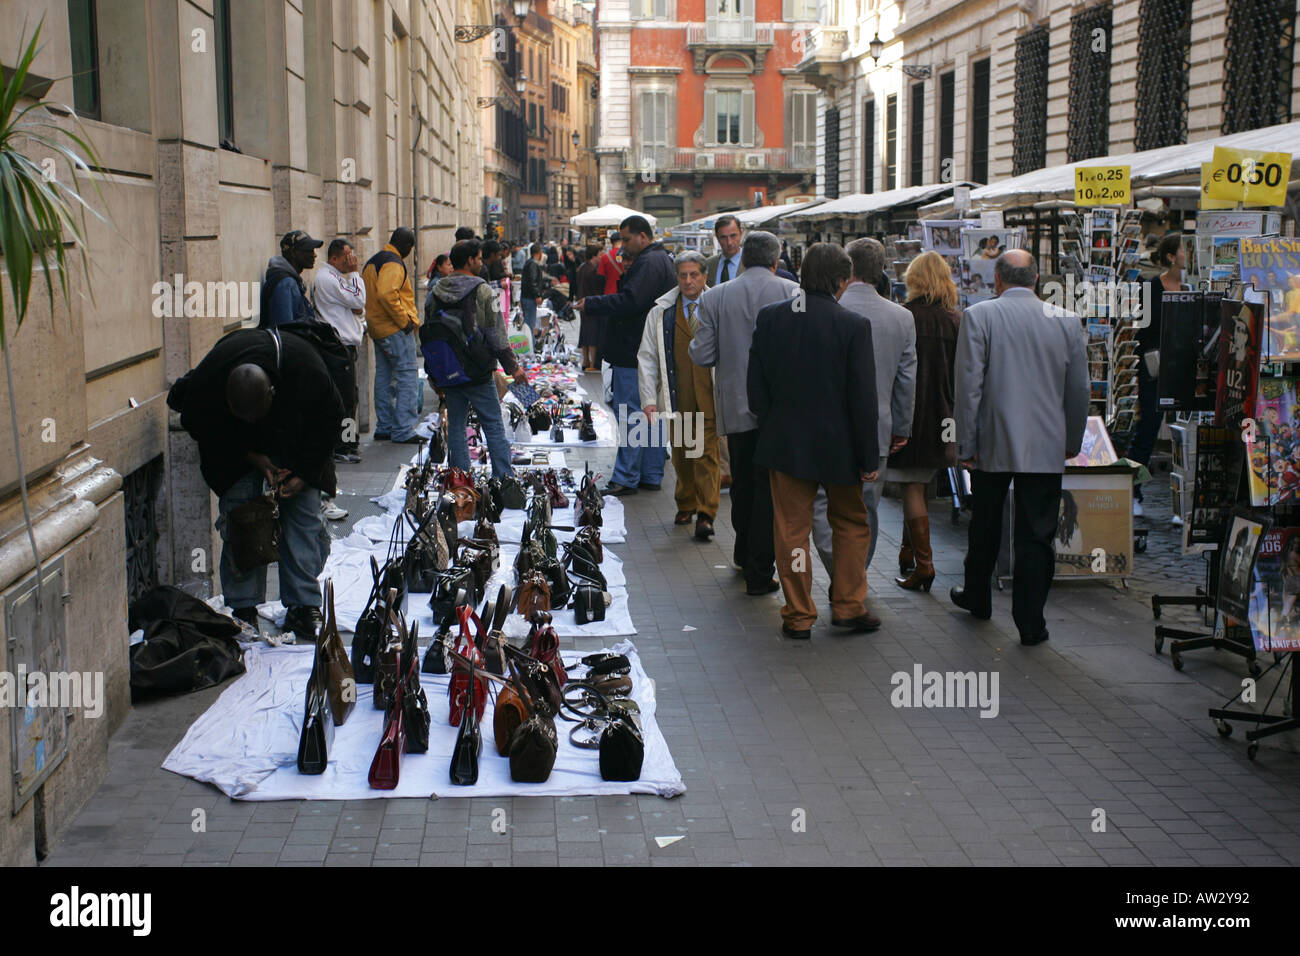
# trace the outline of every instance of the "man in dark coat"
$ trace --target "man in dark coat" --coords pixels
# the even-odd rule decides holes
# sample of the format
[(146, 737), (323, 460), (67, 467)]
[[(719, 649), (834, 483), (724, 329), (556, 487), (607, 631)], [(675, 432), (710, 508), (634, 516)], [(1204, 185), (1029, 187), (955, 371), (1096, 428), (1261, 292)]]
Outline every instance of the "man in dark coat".
[(336, 481), (333, 451), (340, 434), (344, 410), (337, 388), (312, 344), (292, 333), (242, 328), (222, 338), (194, 369), (175, 383), (168, 394), (168, 406), (180, 414), (180, 425), (199, 443), (200, 467), (206, 483), (219, 497), (218, 528), (225, 544), (219, 567), (225, 601), (241, 619), (256, 624), (256, 606), (266, 600), (266, 566), (240, 572), (233, 564), (227, 532), (231, 510), (262, 495), (264, 480), (276, 491), (280, 525), (279, 583), (281, 599), (288, 609), (284, 628), (304, 640), (314, 640), (320, 623), (318, 578), (330, 549), (320, 510), (320, 493), (335, 495)]
[(838, 246), (817, 243), (808, 250), (801, 272), (801, 291), (793, 300), (767, 305), (758, 312), (750, 353), (747, 377), (749, 403), (759, 422), (755, 462), (769, 471), (774, 514), (774, 552), (786, 603), (782, 610), (784, 635), (807, 640), (818, 614), (811, 593), (809, 546), (814, 500), (820, 485), (826, 488), (829, 522), (832, 529), (833, 579), (832, 624), (857, 632), (875, 630), (881, 622), (865, 612), (866, 562), (869, 534), (861, 482), (875, 480), (880, 466), (874, 355), (871, 326), (836, 302), (848, 284), (852, 269), (848, 255)]
[(611, 295), (589, 296), (574, 303), (574, 308), (603, 321), (601, 355), (612, 367), (613, 406), (619, 419), (620, 445), (617, 453), (614, 471), (605, 493), (621, 496), (637, 493), (638, 489), (658, 491), (661, 486), (666, 454), (659, 422), (652, 427), (642, 413), (638, 377), (638, 355), (646, 318), (658, 298), (677, 286), (673, 258), (653, 236), (653, 229), (644, 217), (634, 214), (620, 224), (624, 255), (634, 257), (619, 282), (618, 291)]

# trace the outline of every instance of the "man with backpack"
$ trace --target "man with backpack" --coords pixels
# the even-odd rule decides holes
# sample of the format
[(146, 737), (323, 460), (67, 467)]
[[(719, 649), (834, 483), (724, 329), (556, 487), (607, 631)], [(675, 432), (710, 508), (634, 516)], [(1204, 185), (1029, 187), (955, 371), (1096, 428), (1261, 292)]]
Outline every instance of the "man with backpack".
[(470, 464), (466, 433), (469, 408), (473, 407), (482, 426), (495, 478), (512, 474), (510, 444), (505, 432), (494, 374), (498, 361), (504, 371), (522, 385), (528, 382), (511, 349), (497, 295), (479, 275), (482, 265), (481, 245), (474, 239), (457, 242), (449, 252), (454, 272), (436, 282), (426, 304), (425, 322), (420, 332), (421, 348), (429, 381), (440, 390), (448, 415), (448, 464), (468, 471)]
[(419, 325), (413, 286), (404, 261), (411, 253), (415, 244), (415, 235), (409, 227), (399, 227), (392, 233), (389, 243), (368, 260), (362, 272), (366, 295), (365, 308), (367, 327), (374, 344), (375, 362), (375, 440), (390, 440), (396, 443), (414, 444), (422, 440), (414, 433), (418, 420), (418, 380), (415, 335)]
[(281, 254), (269, 260), (260, 292), (260, 316), (259, 327), (263, 329), (274, 328), (292, 322), (308, 322), (317, 320), (307, 296), (301, 273), (315, 265), (316, 251), (324, 242), (312, 238), (303, 230), (292, 230), (283, 236), (280, 244)]

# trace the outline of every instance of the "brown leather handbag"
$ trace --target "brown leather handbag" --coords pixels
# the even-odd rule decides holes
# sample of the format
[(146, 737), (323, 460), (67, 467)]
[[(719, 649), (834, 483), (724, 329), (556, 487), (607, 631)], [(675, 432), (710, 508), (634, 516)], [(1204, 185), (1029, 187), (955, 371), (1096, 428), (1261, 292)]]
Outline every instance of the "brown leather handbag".
[(528, 710), (513, 680), (503, 686), (496, 699), (493, 722), (494, 735), (497, 751), (500, 756), (508, 756), (512, 737), (517, 728), (528, 719)]
[(549, 612), (551, 608), (550, 599), (550, 585), (545, 575), (537, 571), (530, 571), (523, 579), (519, 593), (518, 610), (525, 618), (530, 618), (535, 612)]
[(226, 517), (226, 546), (229, 550), (232, 563), (238, 573), (243, 574), (279, 560), (280, 529), (278, 506), (273, 493), (266, 493), (230, 510)]
[(463, 486), (449, 488), (448, 492), (455, 500), (455, 514), (457, 522), (461, 522), (473, 520), (478, 506), (478, 497), (473, 487)]
[(329, 704), (335, 725), (343, 725), (355, 706), (357, 695), (357, 682), (345, 647), (338, 632), (334, 601), (334, 591), (332, 579), (325, 581), (325, 605), (324, 620), (318, 640), (318, 646), (326, 671)]

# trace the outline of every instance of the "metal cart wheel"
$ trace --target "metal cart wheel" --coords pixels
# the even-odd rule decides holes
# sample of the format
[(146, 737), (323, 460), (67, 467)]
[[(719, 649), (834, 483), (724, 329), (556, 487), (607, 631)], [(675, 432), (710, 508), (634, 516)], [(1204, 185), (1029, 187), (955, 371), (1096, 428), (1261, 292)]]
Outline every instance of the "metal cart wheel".
[(1232, 725), (1222, 719), (1215, 719), (1215, 725), (1218, 736), (1226, 738), (1231, 736), (1233, 731)]

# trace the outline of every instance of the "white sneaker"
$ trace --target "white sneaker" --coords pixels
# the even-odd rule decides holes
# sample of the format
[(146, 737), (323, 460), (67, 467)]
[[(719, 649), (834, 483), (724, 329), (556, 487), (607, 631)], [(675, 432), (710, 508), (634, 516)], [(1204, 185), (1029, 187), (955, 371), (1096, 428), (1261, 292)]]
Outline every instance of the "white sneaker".
[(1140, 517), (1144, 515), (1142, 504), (1139, 500), (1135, 499), (1133, 501), (1132, 515), (1136, 517)]
[(322, 516), (328, 520), (333, 521), (337, 521), (345, 519), (348, 515), (347, 511), (337, 506), (333, 499), (323, 498), (321, 506)]
[(1177, 514), (1173, 514), (1171, 518), (1171, 523), (1175, 526), (1182, 526), (1184, 522), (1181, 516)]

